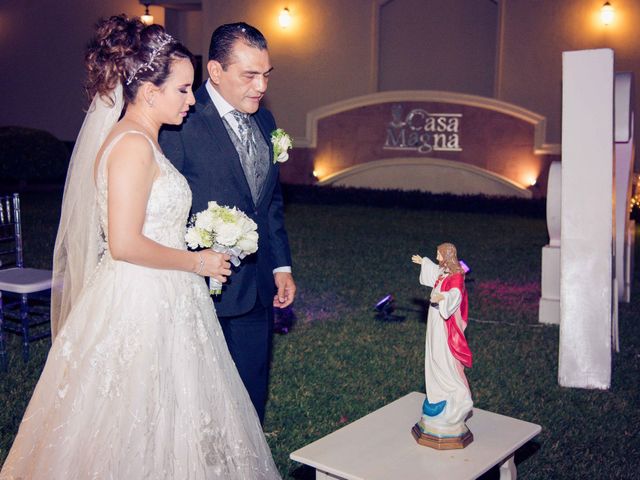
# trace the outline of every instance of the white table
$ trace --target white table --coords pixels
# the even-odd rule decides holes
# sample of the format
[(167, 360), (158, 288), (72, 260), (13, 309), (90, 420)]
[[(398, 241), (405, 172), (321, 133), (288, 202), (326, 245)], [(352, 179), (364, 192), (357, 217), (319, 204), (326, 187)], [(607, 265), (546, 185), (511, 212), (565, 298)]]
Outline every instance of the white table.
[(466, 422), (474, 437), (474, 441), (464, 449), (454, 450), (437, 450), (419, 445), (411, 434), (411, 428), (419, 419), (425, 394), (413, 392), (334, 432), (290, 454), (292, 460), (308, 465), (316, 469), (316, 480), (342, 479), (347, 480), (381, 480), (400, 479), (404, 480), (451, 479), (470, 479), (478, 477), (496, 465), (500, 464), (500, 480), (515, 479), (517, 474), (513, 456), (516, 450), (539, 433), (542, 428), (538, 425), (475, 408), (472, 417)]

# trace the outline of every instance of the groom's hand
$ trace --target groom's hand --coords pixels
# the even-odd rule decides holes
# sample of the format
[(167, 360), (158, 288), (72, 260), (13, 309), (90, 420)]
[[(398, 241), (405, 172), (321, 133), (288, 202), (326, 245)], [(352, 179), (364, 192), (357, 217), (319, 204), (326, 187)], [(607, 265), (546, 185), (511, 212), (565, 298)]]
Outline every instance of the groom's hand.
[(296, 286), (291, 273), (285, 272), (274, 272), (274, 278), (277, 289), (277, 293), (274, 297), (273, 306), (279, 308), (284, 308), (290, 305), (294, 299), (296, 290)]

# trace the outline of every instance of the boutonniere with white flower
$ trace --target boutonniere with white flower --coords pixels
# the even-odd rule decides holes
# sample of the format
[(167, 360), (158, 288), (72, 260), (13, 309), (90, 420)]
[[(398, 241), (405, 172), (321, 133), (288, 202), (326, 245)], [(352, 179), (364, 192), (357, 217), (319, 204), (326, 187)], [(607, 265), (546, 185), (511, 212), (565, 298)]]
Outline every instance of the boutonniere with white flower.
[(273, 146), (274, 156), (273, 163), (282, 163), (287, 161), (289, 157), (288, 151), (292, 146), (292, 141), (290, 136), (282, 129), (278, 128), (271, 133), (271, 142)]

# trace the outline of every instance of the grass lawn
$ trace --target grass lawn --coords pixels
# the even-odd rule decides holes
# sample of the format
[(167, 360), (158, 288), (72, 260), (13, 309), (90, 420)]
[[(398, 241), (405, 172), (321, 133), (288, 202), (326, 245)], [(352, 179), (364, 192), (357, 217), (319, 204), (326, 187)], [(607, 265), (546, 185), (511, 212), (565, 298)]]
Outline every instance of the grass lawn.
[[(516, 216), (341, 205), (328, 206), (293, 203), (287, 206), (286, 215), (299, 291), (295, 306), (296, 324), (289, 334), (275, 337), (271, 387), (264, 429), (283, 478), (313, 478), (310, 471), (287, 459), (290, 452), (412, 391), (424, 391), (423, 361), (425, 328), (424, 300), (429, 292), (417, 282), (419, 266), (410, 263), (412, 253), (434, 257), (437, 244), (450, 240), (457, 245), (460, 257), (472, 268), (468, 281), (471, 321), (466, 333), (474, 356), (474, 367), (467, 371), (476, 407), (542, 424), (542, 434), (517, 452), (518, 475), (524, 479), (577, 478), (639, 478), (640, 450), (638, 446), (640, 362), (640, 302), (637, 290), (631, 304), (620, 304), (620, 354), (615, 353), (612, 386), (609, 392), (561, 388), (557, 383), (558, 327), (537, 324), (541, 249), (548, 239), (544, 220)], [(43, 364), (49, 342), (34, 343), (32, 360), (26, 365), (21, 364), (19, 339), (9, 336), (10, 370), (0, 378), (0, 427), (0, 461), (4, 459)], [(32, 266), (48, 267), (55, 232), (59, 195), (32, 194), (23, 196), (27, 262)], [(403, 322), (383, 323), (374, 318), (372, 306), (388, 292), (396, 298), (397, 313), (406, 317)], [(486, 476), (497, 478), (495, 471)]]

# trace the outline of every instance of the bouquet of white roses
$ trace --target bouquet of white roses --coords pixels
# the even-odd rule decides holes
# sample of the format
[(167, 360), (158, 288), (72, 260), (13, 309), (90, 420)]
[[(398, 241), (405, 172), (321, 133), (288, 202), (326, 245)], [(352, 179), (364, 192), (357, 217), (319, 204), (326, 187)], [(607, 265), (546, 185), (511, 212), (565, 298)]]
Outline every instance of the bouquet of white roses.
[[(243, 212), (234, 207), (222, 206), (214, 201), (210, 201), (207, 209), (191, 216), (185, 237), (186, 242), (189, 248), (210, 248), (217, 252), (229, 254), (231, 263), (237, 267), (245, 256), (256, 252), (258, 248), (258, 236), (256, 223)], [(222, 284), (213, 278), (210, 278), (210, 291), (213, 296), (221, 293)]]

